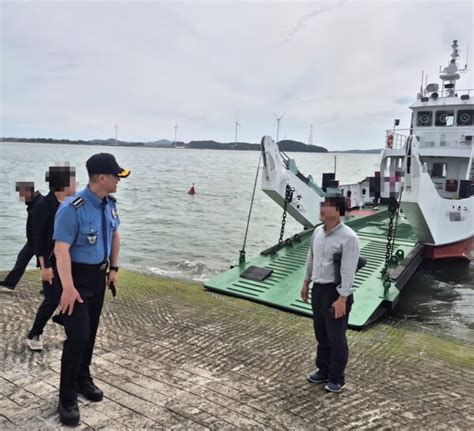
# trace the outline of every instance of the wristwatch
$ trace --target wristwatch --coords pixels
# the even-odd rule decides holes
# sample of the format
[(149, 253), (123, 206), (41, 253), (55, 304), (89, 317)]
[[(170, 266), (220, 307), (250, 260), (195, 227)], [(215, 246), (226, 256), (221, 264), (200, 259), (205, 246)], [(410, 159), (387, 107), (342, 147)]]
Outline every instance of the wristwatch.
[(110, 266), (109, 269), (109, 271), (113, 271), (118, 272), (119, 268), (118, 266)]

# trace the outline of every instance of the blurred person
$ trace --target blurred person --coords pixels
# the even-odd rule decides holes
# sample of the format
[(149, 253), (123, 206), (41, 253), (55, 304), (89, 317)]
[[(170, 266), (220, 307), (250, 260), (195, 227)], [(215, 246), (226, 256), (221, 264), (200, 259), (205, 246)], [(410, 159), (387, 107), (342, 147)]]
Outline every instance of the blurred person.
[[(52, 265), (52, 256), (54, 248), (53, 232), (55, 215), (60, 205), (66, 197), (75, 194), (75, 170), (69, 166), (51, 166), (44, 177), (49, 184), (49, 193), (38, 201), (32, 211), (32, 235), (33, 249), (40, 265), (44, 299), (38, 309), (32, 326), (25, 340), (30, 350), (40, 352), (43, 348), (43, 329), (59, 305), (61, 294), (61, 286), (59, 282), (54, 276)], [(60, 314), (55, 321), (61, 323)]]
[(8, 293), (13, 291), (23, 275), (30, 261), (34, 255), (32, 232), (32, 210), (42, 196), (40, 192), (35, 190), (34, 182), (16, 182), (16, 190), (19, 194), (20, 199), (25, 202), (27, 214), (26, 229), (26, 233), (27, 241), (18, 254), (17, 259), (12, 270), (7, 274), (3, 281), (0, 281), (0, 292)]

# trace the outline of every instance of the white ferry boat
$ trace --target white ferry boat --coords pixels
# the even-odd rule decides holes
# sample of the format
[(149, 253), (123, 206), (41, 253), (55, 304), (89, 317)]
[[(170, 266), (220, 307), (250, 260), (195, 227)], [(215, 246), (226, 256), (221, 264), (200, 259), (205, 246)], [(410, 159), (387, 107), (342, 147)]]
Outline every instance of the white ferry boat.
[(379, 197), (383, 200), (392, 196), (399, 200), (403, 214), (407, 218), (419, 241), (425, 248), (425, 257), (432, 259), (449, 258), (473, 258), (474, 242), (474, 147), (473, 143), (474, 129), (474, 89), (458, 89), (456, 84), (467, 67), (460, 69), (457, 62), (459, 57), (458, 42), (454, 41), (452, 45), (452, 54), (448, 65), (440, 70), (441, 83), (422, 84), (417, 100), (410, 107), (412, 112), (410, 129), (387, 129), (385, 147), (381, 154), (380, 173), (357, 184), (342, 185), (344, 192), (353, 207), (376, 204)]

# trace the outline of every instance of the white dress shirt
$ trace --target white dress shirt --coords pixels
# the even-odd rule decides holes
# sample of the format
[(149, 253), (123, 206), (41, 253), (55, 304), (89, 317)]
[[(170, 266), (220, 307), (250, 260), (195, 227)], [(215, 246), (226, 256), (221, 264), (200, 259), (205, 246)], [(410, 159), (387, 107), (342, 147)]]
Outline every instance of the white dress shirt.
[(357, 236), (353, 230), (341, 222), (330, 230), (326, 232), (324, 225), (317, 227), (313, 233), (310, 247), (307, 258), (306, 266), (305, 281), (311, 281), (315, 283), (325, 284), (334, 283), (337, 278), (335, 275), (334, 253), (342, 253), (340, 270), (341, 274), (341, 284), (337, 286), (338, 293), (342, 296), (346, 297), (353, 293), (353, 283), (357, 267), (359, 256), (359, 241)]

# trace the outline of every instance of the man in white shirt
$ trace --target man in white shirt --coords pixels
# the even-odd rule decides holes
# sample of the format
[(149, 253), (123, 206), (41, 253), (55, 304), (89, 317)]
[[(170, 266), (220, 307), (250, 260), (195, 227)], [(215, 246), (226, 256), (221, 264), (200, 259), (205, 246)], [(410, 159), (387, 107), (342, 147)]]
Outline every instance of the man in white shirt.
[[(323, 225), (316, 228), (313, 234), (307, 259), (305, 276), (300, 298), (308, 303), (310, 283), (312, 283), (311, 299), (314, 327), (317, 343), (316, 363), (317, 371), (307, 377), (310, 383), (326, 383), (324, 388), (331, 392), (340, 392), (345, 384), (344, 372), (348, 359), (348, 346), (346, 336), (348, 317), (353, 301), (353, 283), (359, 257), (359, 239), (353, 230), (341, 222), (340, 216), (344, 214), (344, 197), (329, 197), (321, 204), (320, 217)], [(340, 270), (334, 263), (335, 253), (341, 253), (340, 274), (336, 273)]]

